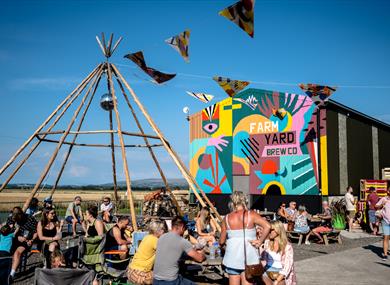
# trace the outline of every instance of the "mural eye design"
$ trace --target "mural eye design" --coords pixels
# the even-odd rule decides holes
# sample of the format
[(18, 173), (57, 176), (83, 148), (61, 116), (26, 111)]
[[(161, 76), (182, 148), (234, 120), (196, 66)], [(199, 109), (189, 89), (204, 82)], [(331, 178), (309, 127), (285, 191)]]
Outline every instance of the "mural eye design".
[(219, 128), (219, 106), (220, 105), (217, 104), (210, 106), (203, 110), (202, 113), (202, 127), (205, 132), (210, 135), (216, 132)]
[(204, 124), (203, 128), (205, 132), (210, 133), (210, 134), (215, 132), (217, 130), (218, 126), (217, 124), (213, 123), (209, 123), (205, 125)]

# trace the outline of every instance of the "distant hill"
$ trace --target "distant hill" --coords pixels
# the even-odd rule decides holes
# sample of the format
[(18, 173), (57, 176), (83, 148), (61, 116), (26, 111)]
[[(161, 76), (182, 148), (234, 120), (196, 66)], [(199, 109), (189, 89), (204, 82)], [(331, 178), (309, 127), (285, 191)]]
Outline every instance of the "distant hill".
[[(165, 186), (162, 179), (156, 179), (142, 179), (131, 181), (132, 189), (136, 190), (155, 189), (160, 188)], [(82, 189), (86, 190), (91, 189), (105, 190), (113, 188), (113, 183), (106, 183), (104, 184), (95, 184), (73, 185), (59, 185), (57, 189)], [(169, 186), (173, 189), (188, 189), (189, 185), (185, 179), (179, 179), (173, 178), (175, 179), (168, 179)], [(16, 183), (14, 184), (9, 184), (6, 188), (13, 189), (32, 189), (36, 184), (24, 183)], [(120, 189), (126, 189), (126, 181), (118, 181), (117, 184)], [(52, 185), (45, 185), (44, 189), (48, 189), (52, 188)]]

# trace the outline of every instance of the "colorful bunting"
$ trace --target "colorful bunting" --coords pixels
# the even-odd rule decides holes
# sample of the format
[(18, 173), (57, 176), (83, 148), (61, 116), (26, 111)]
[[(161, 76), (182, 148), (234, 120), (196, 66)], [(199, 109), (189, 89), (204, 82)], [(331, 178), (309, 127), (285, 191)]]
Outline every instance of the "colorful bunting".
[(194, 92), (186, 91), (186, 93), (195, 98), (205, 103), (207, 103), (211, 101), (214, 97), (213, 95), (202, 93), (196, 93)]
[(222, 77), (214, 76), (213, 79), (224, 89), (227, 94), (231, 97), (235, 96), (236, 94), (250, 84), (251, 83), (247, 81), (231, 80), (232, 79)]
[(249, 36), (253, 38), (254, 34), (254, 0), (241, 0), (236, 3), (230, 6), (219, 12), (219, 16), (220, 15), (228, 19), (233, 22), (246, 32)]
[(179, 52), (186, 62), (189, 62), (189, 51), (188, 53), (189, 46), (189, 42), (190, 32), (191, 31), (187, 30), (177, 35), (172, 37), (164, 41), (167, 43), (173, 48)]
[(318, 105), (328, 100), (332, 93), (336, 91), (337, 88), (335, 87), (324, 86), (315, 84), (309, 84), (299, 84), (299, 86), (313, 101), (316, 105)]
[(176, 76), (176, 74), (169, 74), (161, 72), (153, 68), (149, 67), (146, 65), (144, 57), (142, 51), (138, 51), (138, 52), (125, 55), (124, 57), (129, 59), (135, 63), (137, 65), (146, 73), (151, 77), (153, 78), (156, 83), (160, 84), (162, 83), (170, 80)]

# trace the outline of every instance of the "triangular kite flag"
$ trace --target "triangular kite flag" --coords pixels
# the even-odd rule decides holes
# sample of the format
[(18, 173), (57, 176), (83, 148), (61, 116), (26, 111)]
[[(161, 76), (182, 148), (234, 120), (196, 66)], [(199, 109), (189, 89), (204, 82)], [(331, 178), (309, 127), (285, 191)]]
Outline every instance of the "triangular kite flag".
[(310, 84), (299, 84), (299, 86), (313, 101), (316, 105), (318, 105), (328, 100), (332, 93), (336, 91), (336, 87), (322, 86), (323, 85), (312, 84), (308, 83)]
[(169, 80), (170, 80), (176, 76), (176, 74), (169, 74), (161, 72), (153, 68), (149, 67), (146, 65), (144, 57), (142, 51), (138, 51), (138, 52), (125, 55), (124, 57), (129, 59), (135, 63), (137, 65), (146, 73), (155, 80), (156, 83), (160, 84)]
[(222, 77), (214, 76), (213, 79), (224, 89), (227, 94), (231, 97), (235, 96), (236, 94), (250, 84), (251, 83), (247, 81), (231, 80), (232, 79)]
[(189, 47), (189, 42), (190, 32), (191, 31), (187, 30), (177, 35), (172, 37), (164, 41), (167, 43), (173, 48), (179, 52), (186, 62), (189, 62), (189, 51), (188, 53)]
[(228, 19), (233, 22), (246, 32), (249, 36), (253, 38), (254, 34), (254, 0), (241, 0), (236, 3), (230, 6), (219, 12), (219, 16), (220, 15)]
[(214, 97), (213, 95), (202, 93), (196, 93), (194, 92), (186, 91), (186, 93), (195, 98), (205, 103), (207, 103), (211, 101)]

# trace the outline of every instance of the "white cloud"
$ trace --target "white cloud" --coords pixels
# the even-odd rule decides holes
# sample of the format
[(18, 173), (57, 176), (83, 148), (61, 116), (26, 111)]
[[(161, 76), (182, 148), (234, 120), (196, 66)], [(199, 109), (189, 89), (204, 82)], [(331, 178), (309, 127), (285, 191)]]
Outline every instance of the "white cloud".
[(72, 176), (76, 178), (87, 177), (89, 173), (89, 168), (84, 166), (78, 165), (72, 165), (69, 167), (68, 174), (68, 175)]

